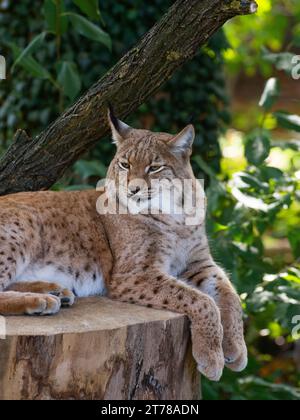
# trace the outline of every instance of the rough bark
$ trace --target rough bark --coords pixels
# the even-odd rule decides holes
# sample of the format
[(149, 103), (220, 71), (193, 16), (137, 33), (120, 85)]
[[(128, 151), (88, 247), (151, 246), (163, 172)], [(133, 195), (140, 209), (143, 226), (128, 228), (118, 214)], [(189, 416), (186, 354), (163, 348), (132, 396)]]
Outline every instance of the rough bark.
[(61, 177), (65, 170), (100, 139), (108, 130), (106, 118), (106, 109), (108, 101), (113, 104), (117, 114), (122, 118), (128, 115), (160, 88), (181, 65), (194, 56), (202, 45), (229, 19), (237, 15), (255, 13), (257, 6), (253, 0), (177, 0), (160, 21), (142, 38), (140, 42), (119, 61), (116, 65), (66, 112), (37, 137), (30, 139), (22, 132), (17, 133), (14, 144), (0, 162), (0, 195), (27, 190), (32, 191), (50, 188)]
[(128, 400), (162, 400), (169, 399), (174, 400), (185, 399), (190, 400), (199, 398), (199, 377), (191, 353), (189, 327), (187, 319), (181, 315), (115, 302), (102, 298), (87, 298), (80, 301), (71, 309), (62, 310), (59, 315), (49, 318), (10, 317), (6, 319), (6, 340), (0, 340), (0, 400), (81, 399), (109, 400), (113, 399)]

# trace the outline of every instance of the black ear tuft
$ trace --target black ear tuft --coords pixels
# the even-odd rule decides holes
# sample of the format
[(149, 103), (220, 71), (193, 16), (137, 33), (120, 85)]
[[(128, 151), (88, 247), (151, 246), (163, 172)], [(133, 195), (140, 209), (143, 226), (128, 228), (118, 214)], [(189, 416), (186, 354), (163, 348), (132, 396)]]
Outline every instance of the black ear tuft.
[(111, 128), (112, 133), (112, 137), (115, 144), (119, 144), (125, 139), (128, 132), (128, 131), (132, 128), (117, 118), (114, 113), (113, 107), (108, 102), (108, 118), (109, 124)]
[(111, 122), (117, 131), (119, 131), (120, 127), (119, 121), (116, 116), (114, 110), (114, 109), (111, 103), (109, 102), (108, 101), (108, 105), (109, 117)]

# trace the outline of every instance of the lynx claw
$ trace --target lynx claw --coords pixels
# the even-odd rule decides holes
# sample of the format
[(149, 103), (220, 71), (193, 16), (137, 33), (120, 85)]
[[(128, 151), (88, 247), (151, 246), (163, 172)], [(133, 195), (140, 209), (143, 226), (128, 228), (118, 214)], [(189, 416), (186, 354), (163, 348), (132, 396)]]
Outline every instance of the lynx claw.
[(59, 298), (61, 303), (61, 306), (64, 307), (69, 307), (73, 305), (75, 301), (75, 295), (68, 289), (63, 289), (58, 292), (54, 292), (50, 293), (50, 294)]
[(229, 361), (227, 357), (226, 361), (225, 359), (226, 367), (234, 372), (241, 372), (246, 369), (246, 368), (248, 364), (248, 357), (247, 350), (243, 349), (243, 350), (240, 355), (240, 356), (235, 359), (231, 359)]
[(236, 342), (232, 342), (230, 346), (227, 342), (226, 349), (226, 351), (224, 348), (225, 358), (225, 363), (227, 368), (235, 372), (241, 372), (247, 367), (248, 361), (248, 353), (246, 345), (243, 339), (242, 339), (240, 344), (236, 344)]

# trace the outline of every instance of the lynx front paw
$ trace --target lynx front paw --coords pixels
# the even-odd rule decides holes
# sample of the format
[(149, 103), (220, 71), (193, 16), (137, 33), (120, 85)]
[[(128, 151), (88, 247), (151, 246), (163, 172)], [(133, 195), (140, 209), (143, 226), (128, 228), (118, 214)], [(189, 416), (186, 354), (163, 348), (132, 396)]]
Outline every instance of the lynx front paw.
[(42, 295), (42, 294), (54, 296), (59, 298), (61, 306), (65, 307), (69, 307), (73, 305), (75, 300), (74, 294), (68, 289), (63, 288), (59, 284), (40, 281), (34, 282), (20, 282), (12, 284), (7, 290), (12, 291), (23, 293), (32, 293)]
[(68, 289), (60, 289), (49, 293), (50, 294), (59, 298), (61, 303), (61, 306), (64, 307), (69, 307), (73, 305), (75, 301), (75, 295)]
[(25, 304), (24, 313), (28, 315), (52, 315), (58, 313), (61, 307), (61, 301), (58, 297), (39, 294), (33, 294), (29, 293), (24, 296)]
[(195, 328), (192, 327), (193, 355), (197, 363), (199, 372), (210, 380), (218, 382), (221, 379), (225, 365), (224, 355), (222, 346), (223, 336), (223, 329), (220, 321), (217, 325), (208, 322), (207, 325), (203, 326), (200, 320)]
[(228, 311), (223, 313), (223, 321), (224, 333), (223, 348), (225, 360), (226, 367), (235, 372), (240, 372), (244, 370), (247, 366), (248, 362), (248, 353), (244, 338), (244, 330), (243, 325), (242, 316), (241, 312)]
[(222, 349), (218, 349), (217, 351), (208, 352), (202, 351), (201, 356), (197, 357), (198, 367), (198, 371), (207, 378), (212, 381), (219, 382), (222, 376), (225, 364), (224, 361), (224, 357)]

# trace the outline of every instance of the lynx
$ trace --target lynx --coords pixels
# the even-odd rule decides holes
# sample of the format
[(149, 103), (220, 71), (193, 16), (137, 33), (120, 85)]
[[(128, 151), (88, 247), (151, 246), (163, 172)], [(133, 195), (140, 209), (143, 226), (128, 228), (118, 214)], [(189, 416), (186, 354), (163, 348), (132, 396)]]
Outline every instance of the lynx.
[[(77, 296), (105, 295), (112, 299), (159, 309), (165, 309), (188, 315), (190, 323), (194, 357), (199, 371), (211, 380), (218, 381), (221, 377), (225, 365), (233, 371), (241, 371), (247, 366), (247, 350), (244, 342), (242, 312), (240, 300), (224, 271), (215, 263), (211, 255), (205, 229), (204, 219), (193, 225), (186, 224), (186, 215), (166, 214), (162, 212), (148, 212), (107, 214), (99, 212), (98, 200), (110, 192), (105, 189), (101, 191), (21, 193), (0, 198), (0, 314), (5, 315), (45, 315), (56, 314), (62, 306), (71, 306)], [(131, 128), (116, 118), (110, 110), (109, 122), (117, 149), (108, 171), (108, 179), (113, 180), (120, 186), (120, 177), (126, 175), (127, 182), (122, 185), (122, 195), (147, 205), (152, 202), (158, 203), (157, 196), (164, 198), (164, 190), (152, 188), (152, 180), (195, 180), (190, 163), (190, 157), (195, 134), (193, 126), (189, 126), (176, 136)], [(144, 180), (144, 187), (137, 186), (135, 179)], [(204, 196), (196, 205), (204, 207)], [(117, 196), (119, 207), (122, 203), (122, 196)]]

